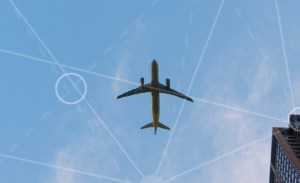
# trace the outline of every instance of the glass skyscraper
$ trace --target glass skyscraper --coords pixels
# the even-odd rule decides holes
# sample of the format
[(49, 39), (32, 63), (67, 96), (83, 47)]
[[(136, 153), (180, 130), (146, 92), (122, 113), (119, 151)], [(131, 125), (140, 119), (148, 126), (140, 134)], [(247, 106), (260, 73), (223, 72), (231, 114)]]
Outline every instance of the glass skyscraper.
[(296, 115), (292, 114), (290, 118), (289, 128), (280, 128), (274, 127), (273, 130), (271, 156), (270, 172), (270, 176), (269, 183), (300, 183), (300, 115)]

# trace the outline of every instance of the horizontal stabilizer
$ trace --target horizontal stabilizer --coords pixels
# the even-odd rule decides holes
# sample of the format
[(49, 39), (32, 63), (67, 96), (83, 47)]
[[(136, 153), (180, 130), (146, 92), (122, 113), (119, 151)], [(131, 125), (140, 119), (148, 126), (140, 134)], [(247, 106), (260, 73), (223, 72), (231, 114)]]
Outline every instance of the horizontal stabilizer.
[(152, 122), (145, 125), (142, 127), (141, 128), (141, 129), (150, 128), (148, 127), (153, 127), (153, 123)]
[(142, 127), (140, 128), (143, 129), (153, 127), (155, 127), (155, 132), (156, 130), (157, 127), (164, 129), (169, 130), (171, 129), (167, 126), (159, 122), (158, 122), (157, 126), (154, 126), (152, 121), (151, 123), (149, 123), (145, 125)]
[(163, 124), (159, 122), (158, 125), (158, 127), (168, 130), (169, 130), (171, 129), (167, 126), (166, 126)]

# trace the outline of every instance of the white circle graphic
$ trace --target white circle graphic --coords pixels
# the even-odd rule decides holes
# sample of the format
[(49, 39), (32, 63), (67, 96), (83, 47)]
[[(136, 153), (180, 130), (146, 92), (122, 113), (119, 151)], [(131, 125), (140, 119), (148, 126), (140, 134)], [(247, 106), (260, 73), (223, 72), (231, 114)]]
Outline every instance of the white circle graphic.
[[(72, 105), (80, 103), (85, 97), (87, 93), (87, 86), (86, 82), (83, 77), (76, 73), (66, 73), (61, 76), (60, 76), (56, 82), (55, 87), (55, 91), (56, 95), (60, 101), (68, 105)], [(84, 87), (84, 91), (80, 98), (78, 100), (74, 101), (67, 101), (61, 97), (58, 91), (58, 86), (62, 79), (65, 77), (69, 78), (70, 76), (74, 76), (79, 78), (83, 83)], [(73, 87), (77, 87), (76, 84), (75, 84), (72, 82)]]
[(292, 110), (289, 114), (288, 119), (290, 129), (291, 128), (295, 131), (300, 132), (300, 130), (296, 128), (292, 125), (291, 124), (290, 119), (290, 115), (295, 114), (297, 114), (297, 113), (293, 113), (296, 111), (298, 111), (298, 113), (299, 116), (300, 114), (300, 107), (297, 107), (293, 109)]

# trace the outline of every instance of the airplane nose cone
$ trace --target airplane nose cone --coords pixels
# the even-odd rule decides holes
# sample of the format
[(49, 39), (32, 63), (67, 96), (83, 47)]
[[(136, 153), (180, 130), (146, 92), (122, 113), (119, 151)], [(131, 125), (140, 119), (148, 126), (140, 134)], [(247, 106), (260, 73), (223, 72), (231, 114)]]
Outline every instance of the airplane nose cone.
[(157, 65), (157, 63), (155, 59), (152, 61), (152, 65)]

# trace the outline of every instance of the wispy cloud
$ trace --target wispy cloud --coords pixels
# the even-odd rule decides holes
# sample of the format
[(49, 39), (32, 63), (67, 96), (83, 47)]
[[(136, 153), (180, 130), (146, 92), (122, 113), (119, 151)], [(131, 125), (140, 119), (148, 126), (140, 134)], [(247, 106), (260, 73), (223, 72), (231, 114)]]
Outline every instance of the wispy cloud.
[(118, 175), (119, 168), (117, 159), (114, 158), (107, 150), (110, 146), (106, 141), (105, 144), (94, 135), (91, 133), (87, 133), (83, 135), (57, 151), (54, 162), (58, 166), (67, 167), (70, 169), (79, 170), (77, 171), (63, 171), (58, 169), (54, 171), (53, 183), (72, 183), (81, 182), (87, 178), (83, 176), (95, 177), (95, 181), (105, 182), (107, 181), (116, 182), (125, 182), (115, 176)]
[[(116, 65), (113, 72), (115, 77), (124, 79), (129, 78), (130, 72), (134, 70), (137, 66), (135, 64), (133, 68), (132, 62), (133, 64), (134, 62), (135, 56), (134, 56), (136, 51), (140, 48), (140, 43), (142, 39), (144, 39), (146, 28), (147, 30), (147, 25), (142, 22), (143, 15), (136, 20), (136, 21), (132, 23), (126, 31), (126, 33), (122, 38), (118, 45), (116, 45), (116, 53), (115, 59), (117, 60)], [(120, 91), (121, 82), (117, 80), (115, 80), (112, 84), (112, 90), (114, 95), (119, 94), (121, 90)]]
[(273, 72), (270, 66), (270, 60), (268, 56), (263, 56), (265, 57), (262, 57), (257, 69), (254, 73), (253, 76), (252, 81), (250, 81), (251, 85), (251, 90), (249, 93), (247, 101), (250, 105), (257, 105), (257, 103), (261, 101), (264, 97), (268, 96), (269, 93), (272, 87), (273, 82), (274, 78), (274, 70)]
[[(55, 174), (54, 176), (53, 183), (63, 183), (61, 182), (68, 183), (74, 183), (78, 182), (75, 178), (75, 174), (74, 172), (70, 172), (58, 170), (55, 170)], [(74, 165), (74, 162), (71, 162), (68, 160), (69, 158), (67, 153), (63, 151), (59, 151), (56, 156), (55, 163), (57, 165), (62, 165), (68, 167), (72, 169), (76, 169), (76, 165)]]
[[(187, 173), (185, 177), (189, 180), (201, 169), (201, 174), (209, 175), (211, 177), (209, 182), (215, 183), (216, 182), (267, 182), (269, 169), (270, 157), (270, 147), (271, 137), (269, 141), (265, 140), (254, 144), (246, 148), (207, 164), (204, 162), (208, 162), (233, 150), (250, 143), (271, 133), (271, 127), (278, 123), (268, 120), (250, 114), (201, 103), (195, 103), (196, 107), (191, 112), (188, 121), (192, 121), (192, 124), (187, 125), (183, 125), (178, 129), (177, 134), (173, 140), (173, 145), (168, 155), (168, 160), (166, 161), (165, 178), (176, 176), (181, 171), (185, 171), (200, 164), (206, 165), (190, 172), (190, 177)], [(230, 70), (226, 70), (226, 73), (236, 73), (228, 77), (226, 81), (217, 85), (219, 94), (230, 93), (237, 93), (237, 98), (233, 94), (228, 101), (227, 97), (212, 96), (210, 91), (216, 89), (216, 85), (206, 89), (207, 93), (203, 96), (209, 96), (210, 100), (221, 103), (226, 104), (232, 100), (236, 103), (233, 107), (240, 108), (245, 108), (245, 106), (258, 112), (261, 109), (266, 108), (272, 104), (270, 100), (271, 93), (275, 84), (274, 72), (271, 60), (267, 54), (263, 57), (259, 57), (254, 61), (255, 65), (245, 73), (245, 70), (238, 70), (242, 65), (237, 65)], [(236, 78), (241, 74), (248, 86), (246, 91), (235, 85)], [(206, 139), (206, 144), (187, 144), (194, 135), (198, 138)], [(182, 160), (176, 157), (186, 156), (187, 153), (190, 158)], [(182, 149), (182, 143), (184, 143), (185, 149), (189, 149), (189, 153)], [(184, 136), (184, 141), (178, 138)], [(217, 73), (221, 75), (224, 70)], [(281, 104), (286, 106), (286, 103)]]
[[(118, 59), (119, 60), (114, 72), (115, 72), (114, 75), (116, 78), (128, 78), (128, 63), (131, 58), (130, 53), (124, 53), (126, 54), (122, 54)], [(112, 83), (112, 89), (114, 96), (118, 96), (116, 95), (120, 94), (121, 89), (120, 88), (120, 81), (116, 80), (115, 79)]]
[(245, 149), (225, 159), (221, 160), (217, 163), (212, 165), (208, 168), (213, 171), (210, 174), (211, 179), (210, 183), (216, 183), (220, 182), (229, 183), (235, 183), (248, 182), (263, 183), (268, 182), (268, 176), (270, 164), (269, 165), (270, 157), (270, 144), (264, 141)]

